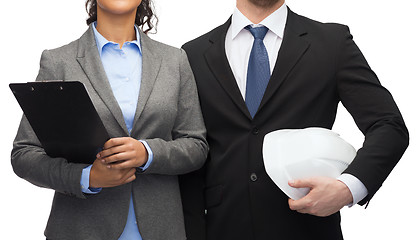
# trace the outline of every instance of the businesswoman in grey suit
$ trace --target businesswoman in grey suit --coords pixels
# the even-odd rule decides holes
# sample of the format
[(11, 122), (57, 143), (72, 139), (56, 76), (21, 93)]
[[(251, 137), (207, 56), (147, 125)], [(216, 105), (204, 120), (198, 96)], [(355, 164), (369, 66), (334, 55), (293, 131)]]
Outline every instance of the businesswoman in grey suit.
[(183, 240), (185, 236), (181, 201), (177, 179), (177, 175), (198, 169), (205, 161), (208, 149), (194, 78), (184, 51), (163, 44), (150, 39), (146, 34), (152, 27), (153, 14), (150, 0), (88, 0), (86, 4), (89, 15), (89, 29), (78, 39), (60, 48), (43, 51), (37, 80), (78, 80), (84, 84), (111, 138), (105, 144), (92, 165), (69, 163), (65, 158), (51, 158), (45, 152), (27, 120), (23, 116), (12, 150), (12, 166), (17, 175), (38, 186), (56, 190), (50, 215), (45, 232), (46, 237), (53, 240), (104, 239)]

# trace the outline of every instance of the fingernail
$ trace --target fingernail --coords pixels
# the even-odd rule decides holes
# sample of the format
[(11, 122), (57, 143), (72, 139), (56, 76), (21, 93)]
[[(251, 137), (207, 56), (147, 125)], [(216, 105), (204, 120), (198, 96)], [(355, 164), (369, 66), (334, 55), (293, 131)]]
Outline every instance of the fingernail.
[(290, 180), (289, 179), (288, 184), (291, 185), (295, 184), (295, 181), (294, 180)]
[(109, 165), (107, 165), (107, 168), (110, 169), (112, 167)]
[(97, 154), (96, 157), (99, 158), (101, 157), (100, 154)]

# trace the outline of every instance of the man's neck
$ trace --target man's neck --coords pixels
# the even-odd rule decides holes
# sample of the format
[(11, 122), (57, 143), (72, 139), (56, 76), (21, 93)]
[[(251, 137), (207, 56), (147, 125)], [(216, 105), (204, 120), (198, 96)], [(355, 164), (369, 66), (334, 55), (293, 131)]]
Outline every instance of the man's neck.
[(259, 6), (254, 4), (248, 0), (237, 0), (237, 7), (240, 12), (252, 22), (255, 24), (259, 23), (282, 6), (285, 2), (284, 0), (279, 1), (275, 4), (269, 7), (265, 7)]

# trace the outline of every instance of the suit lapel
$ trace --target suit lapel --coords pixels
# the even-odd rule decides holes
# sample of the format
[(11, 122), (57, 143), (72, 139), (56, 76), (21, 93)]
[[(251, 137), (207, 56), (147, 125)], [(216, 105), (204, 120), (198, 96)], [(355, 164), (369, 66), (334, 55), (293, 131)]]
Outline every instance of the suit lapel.
[[(303, 38), (307, 33), (302, 25), (299, 21), (299, 17), (288, 8), (288, 16), (284, 36), (276, 64), (267, 87), (258, 111), (266, 104), (279, 88), (286, 79), (288, 74), (308, 49), (311, 44)], [(208, 65), (218, 81), (241, 111), (249, 118), (251, 118), (250, 114), (242, 97), (226, 56), (225, 49), (225, 39), (226, 33), (231, 23), (231, 17), (225, 24), (221, 26), (213, 33), (211, 39), (210, 37), (211, 46), (205, 54)]]
[(210, 39), (211, 47), (206, 51), (205, 56), (208, 65), (210, 69), (215, 76), (217, 80), (233, 101), (244, 114), (249, 118), (251, 118), (251, 116), (242, 97), (234, 76), (225, 53), (225, 37), (228, 29), (231, 23), (231, 17), (226, 23), (218, 28), (212, 35)]
[(285, 28), (283, 40), (279, 52), (277, 61), (264, 95), (261, 103), (258, 110), (259, 111), (276, 92), (284, 81), (286, 80), (288, 74), (302, 57), (309, 48), (310, 44), (304, 37), (307, 33), (302, 25), (298, 21), (299, 17), (294, 13), (288, 9), (288, 15), (287, 22)]
[(128, 132), (123, 116), (122, 112), (114, 96), (101, 61), (98, 51), (92, 27), (90, 26), (89, 30), (80, 38), (78, 50), (77, 59), (82, 68), (89, 79), (94, 89), (111, 112), (115, 118), (127, 135)]

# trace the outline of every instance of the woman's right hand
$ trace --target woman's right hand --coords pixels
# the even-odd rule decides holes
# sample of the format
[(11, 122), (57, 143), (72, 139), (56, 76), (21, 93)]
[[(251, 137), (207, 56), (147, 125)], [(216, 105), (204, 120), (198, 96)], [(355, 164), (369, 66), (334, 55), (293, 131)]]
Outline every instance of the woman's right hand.
[(136, 168), (114, 169), (106, 167), (109, 164), (103, 163), (100, 159), (96, 159), (94, 162), (90, 172), (90, 187), (95, 188), (102, 188), (119, 186), (130, 182), (136, 179), (136, 175), (135, 177)]

